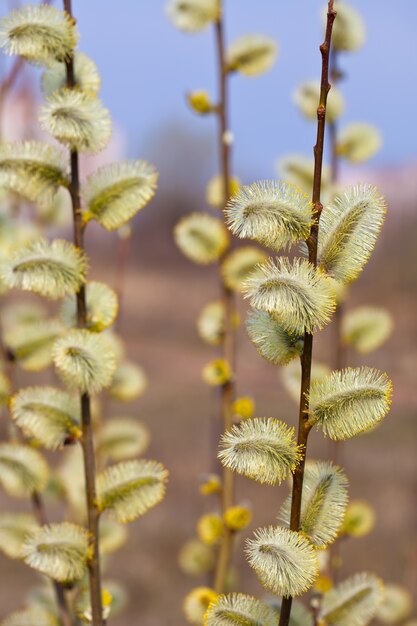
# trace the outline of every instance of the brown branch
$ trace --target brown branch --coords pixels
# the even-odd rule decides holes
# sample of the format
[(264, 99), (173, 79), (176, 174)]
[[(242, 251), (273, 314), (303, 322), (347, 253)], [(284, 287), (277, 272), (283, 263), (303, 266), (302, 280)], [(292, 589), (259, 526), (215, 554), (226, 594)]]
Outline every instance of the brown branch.
[[(320, 99), (317, 111), (317, 139), (314, 148), (314, 171), (312, 199), (315, 219), (311, 229), (308, 241), (309, 261), (317, 267), (317, 247), (319, 227), (319, 221), (322, 209), (321, 198), (321, 186), (325, 130), (327, 97), (330, 89), (329, 76), (329, 61), (332, 30), (336, 13), (333, 6), (335, 0), (329, 0), (328, 7), (325, 39), (320, 48), (322, 60)], [(313, 335), (306, 332), (304, 336), (304, 346), (301, 358), (301, 390), (297, 444), (302, 447), (302, 458), (294, 473), (291, 505), (290, 530), (299, 531), (300, 525), (301, 506), (305, 464), (307, 449), (308, 437), (311, 427), (308, 421), (309, 400), (308, 396), (310, 389), (313, 346)], [(279, 626), (288, 626), (292, 607), (292, 597), (283, 598), (281, 608)]]
[[(223, 14), (223, 6), (221, 6), (219, 17), (215, 25), (219, 86), (219, 103), (216, 110), (218, 119), (218, 140), (220, 153), (221, 173), (223, 185), (223, 205), (225, 209), (230, 193), (230, 171), (231, 151), (228, 121), (229, 98), (228, 89), (228, 71), (225, 56), (225, 44)], [(235, 313), (235, 300), (233, 292), (225, 285), (220, 275), (222, 298), (225, 311), (225, 325), (223, 343), (223, 357), (229, 363), (232, 373), (232, 379), (222, 386), (221, 397), (222, 431), (229, 430), (233, 423), (233, 415), (232, 408), (235, 392), (234, 376), (235, 370), (235, 334), (233, 326), (233, 320)], [(229, 572), (235, 533), (231, 530), (225, 527), (218, 555), (214, 580), (214, 588), (217, 593), (224, 593), (227, 579)], [(227, 468), (223, 468), (222, 473), (223, 480), (221, 502), (223, 515), (234, 503), (235, 481), (233, 472)]]
[(321, 604), (321, 599), (320, 595), (314, 595), (311, 600), (310, 603), (310, 611), (312, 616), (313, 622), (313, 626), (320, 626), (320, 621), (319, 616)]
[[(87, 520), (90, 540), (91, 554), (88, 564), (90, 598), (92, 613), (92, 626), (103, 626), (100, 561), (99, 548), (99, 511), (96, 504), (96, 469), (90, 398), (88, 393), (83, 393), (81, 397), (82, 445), (86, 488)], [(71, 167), (70, 193), (72, 202), (74, 231), (74, 243), (79, 249), (84, 250), (84, 228), (82, 220), (82, 211), (80, 199), (79, 166), (78, 151), (72, 150), (70, 155)], [(86, 298), (85, 287), (81, 286), (76, 296), (77, 314), (77, 324), (79, 328), (86, 328)], [(75, 83), (73, 58), (66, 62), (67, 88), (73, 88)], [(64, 9), (72, 19), (71, 0), (64, 0)]]

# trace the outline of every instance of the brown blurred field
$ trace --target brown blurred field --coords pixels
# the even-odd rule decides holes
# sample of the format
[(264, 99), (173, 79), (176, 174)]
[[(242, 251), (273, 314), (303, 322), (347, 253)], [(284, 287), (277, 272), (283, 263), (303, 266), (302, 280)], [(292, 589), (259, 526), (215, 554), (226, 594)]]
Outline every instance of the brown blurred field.
[[(200, 342), (195, 329), (195, 318), (201, 307), (210, 299), (217, 297), (216, 268), (192, 268), (175, 248), (171, 240), (171, 229), (178, 215), (195, 208), (201, 189), (186, 190), (182, 195), (166, 188), (136, 222), (125, 292), (121, 329), (127, 343), (130, 357), (145, 367), (150, 379), (150, 387), (145, 396), (124, 411), (145, 421), (152, 431), (153, 439), (148, 457), (160, 460), (169, 468), (171, 476), (167, 496), (163, 503), (130, 527), (130, 542), (108, 563), (108, 575), (125, 583), (131, 600), (125, 612), (112, 622), (116, 626), (178, 626), (184, 622), (181, 612), (182, 598), (190, 588), (207, 581), (187, 578), (176, 568), (179, 547), (193, 534), (197, 517), (215, 503), (198, 494), (198, 477), (213, 468), (213, 429), (217, 408), (215, 394), (202, 383), (200, 373), (203, 364), (215, 355), (215, 351)], [(394, 400), (391, 413), (376, 431), (351, 441), (343, 446), (343, 464), (349, 477), (351, 498), (367, 498), (377, 510), (378, 520), (374, 533), (363, 539), (350, 541), (343, 546), (344, 574), (371, 569), (388, 581), (404, 582), (417, 599), (417, 445), (417, 397), (416, 388), (417, 338), (416, 309), (417, 265), (414, 239), (417, 225), (417, 196), (413, 190), (402, 190), (401, 202), (393, 201), (393, 193), (399, 184), (394, 175), (389, 180), (385, 173), (390, 214), (373, 258), (362, 277), (352, 289), (349, 305), (372, 303), (386, 306), (395, 318), (395, 331), (385, 348), (362, 360), (352, 354), (348, 358), (350, 366), (365, 362), (389, 372), (394, 382)], [(261, 360), (241, 329), (239, 335), (239, 393), (255, 396), (258, 416), (276, 416), (295, 424), (297, 409), (284, 390), (276, 370)], [(21, 563), (8, 561), (3, 555), (0, 559), (0, 614), (22, 607), (29, 585), (37, 582), (37, 576)], [(245, 536), (256, 526), (273, 523), (287, 489), (262, 487), (243, 479), (238, 481), (238, 500), (252, 502), (253, 521)], [(114, 270), (111, 265), (116, 253), (116, 237), (93, 230), (86, 243), (92, 259), (92, 276), (112, 282)], [(235, 561), (241, 573), (236, 586), (239, 590), (262, 595), (262, 589), (243, 559), (243, 536), (237, 546)], [(331, 362), (334, 350), (332, 330), (330, 326), (316, 340), (316, 358)], [(316, 457), (326, 457), (328, 445), (319, 432), (311, 436), (311, 454)], [(25, 503), (8, 500), (1, 495), (1, 508), (24, 507)]]

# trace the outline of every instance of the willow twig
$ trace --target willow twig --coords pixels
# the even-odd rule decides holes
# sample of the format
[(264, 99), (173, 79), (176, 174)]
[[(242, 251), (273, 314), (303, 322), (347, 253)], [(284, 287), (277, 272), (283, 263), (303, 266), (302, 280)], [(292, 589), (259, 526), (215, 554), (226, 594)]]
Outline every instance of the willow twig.
[[(320, 99), (317, 111), (317, 139), (314, 148), (314, 171), (312, 200), (313, 204), (314, 221), (307, 241), (310, 263), (317, 267), (317, 248), (320, 216), (322, 211), (321, 196), (321, 185), (325, 130), (327, 97), (330, 89), (329, 76), (329, 62), (332, 30), (336, 13), (334, 9), (334, 0), (329, 0), (328, 7), (325, 39), (320, 48), (322, 60)], [(306, 332), (304, 336), (304, 346), (301, 358), (301, 385), (300, 404), (297, 443), (302, 448), (302, 458), (294, 473), (291, 505), (290, 530), (299, 531), (300, 523), (302, 494), (308, 437), (312, 426), (308, 423), (309, 400), (308, 396), (310, 389), (313, 346), (313, 335)], [(279, 626), (288, 626), (292, 607), (292, 597), (287, 597), (282, 600)]]
[[(220, 153), (221, 173), (223, 188), (223, 206), (225, 209), (230, 193), (231, 147), (230, 134), (228, 122), (229, 108), (228, 79), (228, 71), (225, 58), (224, 16), (224, 7), (221, 3), (218, 19), (215, 24), (219, 87), (219, 101), (217, 109), (218, 125), (218, 141)], [(220, 276), (223, 303), (225, 314), (225, 324), (223, 342), (223, 357), (230, 366), (232, 374), (232, 379), (223, 385), (221, 391), (221, 404), (222, 426), (223, 431), (229, 430), (233, 423), (232, 405), (234, 400), (235, 390), (234, 376), (235, 372), (235, 335), (233, 327), (233, 320), (235, 313), (235, 300), (233, 292), (226, 286)], [(226, 527), (220, 545), (214, 580), (214, 588), (217, 593), (224, 593), (232, 555), (234, 532)], [(223, 468), (222, 473), (223, 478), (221, 503), (223, 515), (234, 503), (235, 480), (233, 472), (227, 468)]]
[[(81, 406), (82, 438), (82, 445), (86, 490), (87, 520), (90, 540), (91, 554), (88, 565), (90, 596), (93, 626), (103, 626), (100, 561), (99, 548), (99, 511), (96, 504), (96, 467), (93, 434), (90, 397), (88, 393), (83, 393), (80, 398)], [(80, 197), (79, 170), (79, 156), (77, 150), (71, 150), (70, 160), (71, 166), (70, 192), (73, 211), (74, 243), (79, 249), (84, 250), (84, 229)], [(81, 285), (76, 297), (77, 315), (77, 324), (79, 328), (86, 328), (86, 297), (85, 286)], [(73, 58), (66, 62), (67, 82), (67, 87), (73, 89), (75, 83)], [(73, 19), (71, 0), (64, 0), (64, 9)]]

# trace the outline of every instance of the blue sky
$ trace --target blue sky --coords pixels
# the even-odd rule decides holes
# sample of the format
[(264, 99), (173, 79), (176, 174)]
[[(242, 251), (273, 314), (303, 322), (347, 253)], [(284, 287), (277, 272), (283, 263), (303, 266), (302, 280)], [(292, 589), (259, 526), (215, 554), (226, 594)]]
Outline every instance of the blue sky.
[[(73, 0), (73, 9), (78, 19), (81, 35), (80, 48), (92, 56), (99, 65), (103, 81), (102, 98), (112, 112), (114, 120), (127, 132), (129, 154), (140, 154), (165, 127), (176, 125), (201, 138), (213, 136), (212, 122), (194, 115), (186, 107), (184, 97), (185, 91), (196, 88), (207, 88), (213, 92), (215, 86), (214, 39), (211, 29), (200, 34), (190, 35), (176, 30), (164, 15), (166, 0), (120, 0), (116, 3), (106, 0)], [(273, 176), (276, 157), (291, 152), (310, 152), (314, 139), (314, 125), (302, 120), (292, 101), (292, 92), (300, 80), (318, 77), (320, 66), (319, 45), (322, 35), (320, 12), (323, 4), (322, 0), (226, 0), (227, 37), (229, 41), (240, 34), (252, 32), (265, 33), (277, 39), (279, 44), (279, 59), (273, 70), (258, 78), (232, 77), (232, 125), (235, 136), (235, 161), (237, 168), (249, 168), (266, 176)], [(344, 55), (340, 62), (347, 74), (343, 89), (347, 104), (344, 120), (371, 121), (380, 127), (384, 138), (384, 148), (374, 160), (375, 165), (397, 164), (417, 158), (417, 0), (350, 0), (366, 19), (368, 34), (366, 46), (357, 53)]]

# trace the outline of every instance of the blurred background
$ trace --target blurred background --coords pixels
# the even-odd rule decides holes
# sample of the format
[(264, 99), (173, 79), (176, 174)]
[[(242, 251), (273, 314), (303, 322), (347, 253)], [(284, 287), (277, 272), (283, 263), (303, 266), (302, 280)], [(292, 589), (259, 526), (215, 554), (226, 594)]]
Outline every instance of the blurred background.
[[(194, 115), (186, 105), (186, 91), (205, 88), (216, 97), (214, 36), (210, 29), (195, 36), (177, 31), (166, 17), (163, 0), (125, 0), (116, 4), (99, 0), (72, 0), (81, 36), (79, 47), (98, 63), (102, 79), (101, 99), (113, 114), (114, 134), (111, 145), (101, 156), (83, 162), (83, 176), (100, 164), (126, 157), (144, 158), (155, 164), (161, 176), (156, 198), (135, 219), (123, 289), (120, 330), (128, 346), (129, 357), (142, 365), (149, 378), (148, 392), (127, 410), (149, 425), (153, 438), (147, 457), (158, 459), (169, 468), (171, 477), (165, 501), (129, 528), (130, 540), (107, 564), (112, 578), (122, 581), (130, 599), (125, 611), (112, 621), (117, 626), (138, 623), (144, 626), (183, 625), (182, 600), (191, 587), (208, 582), (202, 577), (191, 580), (178, 569), (179, 548), (195, 534), (196, 520), (214, 504), (199, 493), (199, 476), (215, 468), (210, 448), (217, 406), (215, 393), (201, 381), (201, 369), (217, 352), (201, 343), (194, 323), (203, 305), (219, 296), (216, 267), (194, 267), (182, 256), (173, 242), (172, 230), (179, 217), (193, 210), (213, 211), (205, 203), (205, 185), (218, 171), (215, 120)], [(344, 447), (343, 464), (350, 480), (350, 497), (369, 500), (378, 518), (373, 533), (342, 546), (343, 574), (370, 569), (387, 581), (406, 585), (417, 603), (417, 457), (416, 453), (417, 273), (415, 238), (417, 226), (417, 143), (415, 130), (417, 105), (417, 3), (413, 0), (390, 2), (350, 0), (367, 22), (366, 46), (354, 54), (341, 54), (339, 64), (346, 77), (340, 84), (347, 106), (341, 122), (362, 121), (377, 125), (384, 139), (381, 151), (364, 167), (342, 167), (342, 182), (375, 182), (388, 201), (388, 216), (371, 261), (351, 290), (347, 308), (362, 304), (384, 305), (396, 322), (391, 338), (381, 349), (363, 358), (349, 352), (348, 365), (365, 363), (388, 372), (394, 381), (394, 398), (391, 412), (378, 430), (351, 441)], [(316, 127), (301, 117), (293, 102), (293, 93), (300, 81), (319, 78), (320, 58), (318, 47), (322, 39), (321, 1), (227, 0), (225, 13), (228, 41), (243, 33), (262, 33), (278, 39), (278, 61), (271, 71), (257, 78), (231, 77), (231, 124), (234, 137), (233, 171), (245, 183), (277, 176), (277, 160), (289, 153), (312, 155)], [(260, 358), (241, 327), (238, 354), (238, 393), (255, 398), (257, 416), (274, 416), (296, 424), (297, 408), (283, 386), (280, 373)], [(37, 114), (39, 71), (25, 66), (4, 99), (1, 115), (1, 130), (4, 140), (38, 136)], [(243, 538), (260, 525), (273, 523), (287, 489), (262, 487), (244, 479), (238, 481), (238, 500), (252, 503), (253, 521), (236, 548), (235, 562), (240, 571), (236, 589), (261, 595), (262, 589), (243, 557)], [(0, 556), (0, 615), (22, 606), (27, 588), (36, 581), (36, 574), (23, 565)], [(91, 226), (86, 240), (91, 260), (91, 277), (115, 284), (118, 237)], [(316, 359), (332, 364), (334, 335), (331, 326), (316, 338)], [(312, 433), (311, 456), (326, 457), (329, 446), (319, 434)], [(0, 70), (3, 81), (11, 64), (2, 56)], [(1, 15), (17, 3), (0, 0)], [(1, 507), (17, 506), (1, 494)]]

